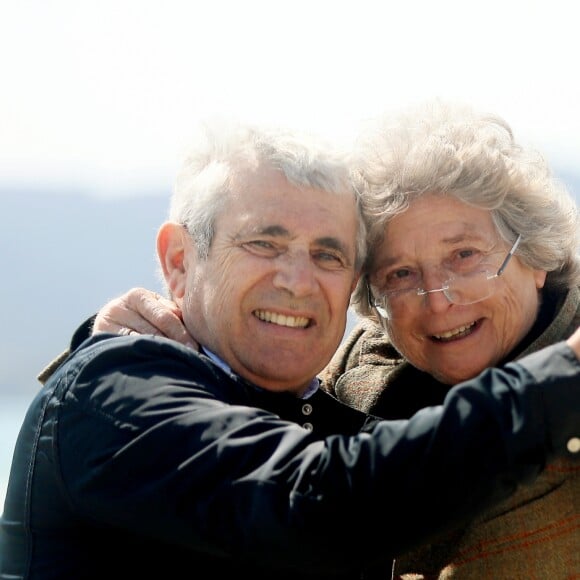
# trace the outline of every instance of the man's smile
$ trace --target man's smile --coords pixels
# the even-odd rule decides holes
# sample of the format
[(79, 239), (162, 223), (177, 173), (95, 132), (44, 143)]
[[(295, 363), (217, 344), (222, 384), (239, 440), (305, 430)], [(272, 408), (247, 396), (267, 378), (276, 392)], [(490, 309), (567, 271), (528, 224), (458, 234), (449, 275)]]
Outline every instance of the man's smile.
[(301, 316), (290, 316), (264, 310), (257, 310), (253, 312), (257, 318), (263, 321), (282, 326), (297, 328), (306, 328), (309, 324), (310, 320), (308, 318)]

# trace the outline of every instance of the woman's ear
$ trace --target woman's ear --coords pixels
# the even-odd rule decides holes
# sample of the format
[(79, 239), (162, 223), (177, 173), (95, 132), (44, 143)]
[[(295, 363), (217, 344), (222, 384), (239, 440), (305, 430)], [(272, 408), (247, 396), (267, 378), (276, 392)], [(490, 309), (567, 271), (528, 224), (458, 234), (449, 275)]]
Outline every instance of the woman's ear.
[(544, 288), (545, 282), (547, 275), (547, 271), (539, 270), (534, 270), (534, 277), (536, 285), (537, 290)]
[(186, 253), (192, 249), (192, 242), (184, 226), (174, 222), (165, 222), (159, 229), (157, 236), (157, 254), (166, 284), (174, 299), (182, 299), (185, 293), (187, 273), (186, 268)]

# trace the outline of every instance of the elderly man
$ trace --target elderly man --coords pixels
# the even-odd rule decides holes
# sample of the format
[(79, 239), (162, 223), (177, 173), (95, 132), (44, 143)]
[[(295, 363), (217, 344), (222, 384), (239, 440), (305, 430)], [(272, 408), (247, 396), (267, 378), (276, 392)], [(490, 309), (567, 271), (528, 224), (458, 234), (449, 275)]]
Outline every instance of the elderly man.
[(502, 370), (491, 370), (453, 389), (442, 406), (423, 410), (407, 421), (379, 421), (344, 406), (318, 388), (317, 374), (327, 363), (343, 336), (349, 299), (364, 257), (364, 226), (342, 157), (317, 144), (276, 132), (229, 128), (196, 148), (179, 176), (168, 222), (161, 225), (157, 240), (159, 261), (169, 293), (181, 309), (186, 328), (201, 344), (200, 353), (165, 337), (98, 334), (83, 342), (50, 378), (30, 408), (17, 444), (2, 522), (0, 578), (155, 578), (248, 576), (252, 578), (362, 578), (386, 573), (395, 554), (511, 495), (518, 485), (533, 481), (549, 459), (577, 452), (573, 437), (580, 418), (580, 334)]

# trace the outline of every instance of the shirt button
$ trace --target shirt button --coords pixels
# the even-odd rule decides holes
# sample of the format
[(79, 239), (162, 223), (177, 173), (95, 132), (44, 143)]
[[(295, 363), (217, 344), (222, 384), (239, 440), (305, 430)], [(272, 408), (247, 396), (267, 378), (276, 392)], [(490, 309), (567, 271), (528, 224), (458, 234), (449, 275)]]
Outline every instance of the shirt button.
[(313, 410), (312, 404), (306, 403), (302, 406), (302, 413), (307, 416), (311, 414)]
[(578, 437), (573, 437), (568, 440), (567, 444), (567, 448), (570, 453), (576, 453), (580, 452), (580, 438)]
[(313, 426), (312, 423), (307, 422), (302, 425), (304, 429), (309, 430), (307, 431), (311, 431), (313, 430)]

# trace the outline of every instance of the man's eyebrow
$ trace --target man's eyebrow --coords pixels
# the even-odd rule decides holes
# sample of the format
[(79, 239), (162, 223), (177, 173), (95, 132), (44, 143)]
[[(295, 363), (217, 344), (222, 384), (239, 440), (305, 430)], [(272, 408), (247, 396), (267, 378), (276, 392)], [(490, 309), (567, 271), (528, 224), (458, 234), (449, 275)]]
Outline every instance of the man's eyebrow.
[[(251, 228), (251, 230), (244, 232), (244, 235), (266, 235), (274, 237), (282, 237), (291, 238), (291, 232), (281, 225), (270, 225), (268, 226)], [(320, 246), (338, 251), (344, 255), (348, 255), (348, 249), (338, 238), (331, 236), (315, 238), (314, 243)]]
[(271, 225), (255, 229), (254, 233), (273, 236), (290, 237), (290, 232), (284, 227), (280, 225)]
[(258, 235), (263, 235), (275, 237), (290, 237), (290, 232), (284, 227), (280, 225), (258, 226), (257, 225), (245, 229), (241, 231), (236, 235), (236, 239), (241, 239), (249, 236)]
[(343, 255), (348, 256), (348, 250), (342, 242), (338, 239), (334, 237), (321, 237), (323, 238), (318, 238), (314, 241), (319, 245), (327, 248), (336, 250), (343, 254)]

